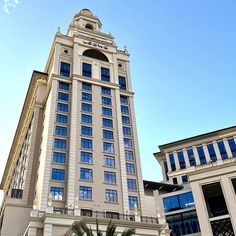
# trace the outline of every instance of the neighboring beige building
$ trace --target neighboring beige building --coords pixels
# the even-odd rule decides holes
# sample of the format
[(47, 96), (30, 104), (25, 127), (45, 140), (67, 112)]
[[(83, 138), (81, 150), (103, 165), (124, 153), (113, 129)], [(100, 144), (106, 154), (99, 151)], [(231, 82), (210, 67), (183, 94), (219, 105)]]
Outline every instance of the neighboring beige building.
[(105, 225), (112, 219), (119, 226), (118, 230), (128, 227), (135, 227), (138, 235), (169, 235), (166, 224), (159, 224), (153, 213), (150, 217), (146, 206), (142, 176), (134, 108), (134, 94), (131, 83), (129, 63), (129, 55), (126, 48), (122, 51), (118, 50), (112, 35), (100, 32), (101, 26), (100, 20), (89, 9), (84, 9), (75, 15), (69, 27), (66, 35), (62, 34), (59, 28), (55, 36), (47, 62), (44, 73), (34, 71), (30, 83), (1, 184), (1, 188), (4, 192), (4, 198), (1, 210), (1, 236), (25, 235), (32, 236), (51, 236), (70, 235), (69, 228), (74, 222), (83, 218), (94, 227), (95, 218), (100, 219), (100, 224)]
[(154, 195), (156, 202), (165, 213), (167, 223), (172, 231), (170, 235), (191, 235), (214, 236), (221, 236), (225, 235), (230, 236), (236, 235), (236, 141), (236, 126), (227, 128), (170, 143), (159, 146), (160, 152), (154, 153), (154, 155), (161, 166), (164, 180), (163, 183), (170, 183), (177, 187), (171, 191), (164, 191), (160, 188), (156, 191)]

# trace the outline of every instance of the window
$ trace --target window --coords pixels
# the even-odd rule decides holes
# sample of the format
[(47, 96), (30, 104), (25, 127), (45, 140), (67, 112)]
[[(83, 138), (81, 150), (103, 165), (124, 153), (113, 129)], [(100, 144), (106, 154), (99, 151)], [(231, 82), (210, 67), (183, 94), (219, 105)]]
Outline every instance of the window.
[(81, 114), (81, 119), (82, 123), (92, 124), (92, 116), (90, 115), (85, 114)]
[(82, 64), (82, 76), (90, 78), (92, 77), (92, 68), (91, 64), (83, 63)]
[(102, 115), (105, 116), (112, 116), (112, 109), (110, 108), (102, 107)]
[(176, 167), (174, 158), (174, 154), (173, 153), (169, 153), (169, 159), (171, 167), (171, 170), (174, 171), (176, 170)]
[(92, 127), (85, 126), (81, 126), (81, 134), (87, 136), (92, 136)]
[(129, 161), (133, 161), (134, 159), (133, 151), (125, 150), (125, 159)]
[(54, 152), (53, 155), (53, 162), (56, 163), (64, 164), (66, 161), (66, 153)]
[(173, 184), (176, 185), (178, 184), (178, 181), (176, 177), (174, 177), (173, 179), (172, 177)]
[(121, 105), (121, 113), (125, 114), (129, 114), (129, 110), (128, 106)]
[(182, 182), (185, 183), (189, 182), (188, 181), (188, 177), (185, 175), (180, 178), (182, 178)]
[(61, 181), (65, 180), (65, 170), (61, 169), (59, 169), (53, 168), (52, 171), (52, 177), (51, 175), (52, 180), (61, 180)]
[(55, 130), (55, 134), (59, 136), (67, 136), (67, 128), (65, 127), (60, 126), (56, 126)]
[(236, 157), (236, 146), (234, 138), (230, 138), (229, 140), (228, 138), (228, 143), (230, 147), (233, 157)]
[(81, 138), (81, 148), (90, 149), (92, 149), (92, 140), (83, 138)]
[(122, 76), (119, 76), (118, 79), (119, 79), (119, 83), (120, 89), (125, 90), (126, 90), (126, 78)]
[(121, 104), (128, 104), (128, 97), (126, 96), (120, 96), (120, 100)]
[(68, 124), (68, 116), (67, 115), (57, 114), (56, 117), (56, 122), (66, 124)]
[(135, 196), (130, 196), (128, 197), (129, 201), (129, 208), (138, 208), (138, 198)]
[(68, 92), (69, 88), (69, 84), (68, 83), (60, 82), (59, 83), (59, 89), (63, 90), (67, 90)]
[(193, 150), (194, 149), (188, 149), (187, 151), (188, 159), (189, 157), (190, 166), (195, 166), (196, 164), (194, 155)]
[(127, 179), (128, 190), (137, 190), (137, 184), (135, 179)]
[(218, 141), (217, 143), (221, 156), (222, 160), (229, 158), (228, 157), (225, 147), (224, 142), (222, 141)]
[(92, 104), (82, 103), (82, 111), (87, 112), (92, 112)]
[(63, 200), (64, 196), (64, 188), (55, 187), (51, 187), (51, 191), (50, 192), (53, 200)]
[(127, 116), (122, 116), (122, 124), (130, 124), (130, 118)]
[(200, 163), (201, 165), (206, 164), (206, 160), (203, 148), (202, 146), (198, 146), (197, 149), (200, 161)]
[(106, 218), (111, 219), (120, 219), (120, 217), (119, 213), (115, 212), (112, 212), (106, 211)]
[(232, 179), (231, 180), (234, 190), (235, 194), (236, 194), (236, 178)]
[(83, 180), (93, 180), (93, 173), (92, 169), (82, 168), (80, 170), (80, 179)]
[(192, 192), (188, 192), (186, 193), (185, 193), (168, 197), (163, 198), (164, 212), (168, 212), (175, 211), (177, 210), (190, 208), (195, 207), (195, 205), (193, 197)]
[(92, 217), (93, 213), (92, 210), (85, 209), (81, 209), (81, 216)]
[(60, 70), (60, 74), (61, 76), (70, 77), (70, 64), (63, 62), (61, 62)]
[(211, 143), (207, 145), (207, 147), (211, 161), (213, 161), (213, 162), (217, 160), (216, 153), (215, 152), (214, 147), (212, 143)]
[(108, 106), (112, 105), (112, 103), (111, 98), (106, 97), (102, 97), (102, 104), (104, 105), (108, 105)]
[(103, 152), (110, 153), (114, 153), (115, 152), (114, 148), (114, 144), (112, 143), (103, 142)]
[(103, 139), (113, 140), (114, 138), (113, 131), (107, 130), (103, 130)]
[(57, 106), (57, 110), (60, 111), (64, 112), (68, 112), (69, 109), (68, 104), (58, 103)]
[(184, 156), (182, 151), (178, 151), (177, 154), (180, 167), (180, 169), (182, 169), (186, 168), (186, 166)]
[(58, 99), (60, 100), (69, 101), (69, 94), (61, 92), (59, 92), (58, 95)]
[(80, 161), (84, 163), (89, 163), (90, 165), (93, 161), (92, 153), (88, 152), (81, 151), (80, 156)]
[(105, 183), (114, 184), (116, 183), (116, 173), (115, 172), (111, 172), (105, 171), (104, 174), (104, 181)]
[(108, 202), (116, 202), (114, 203), (118, 202), (117, 190), (106, 189), (105, 192), (105, 200)]
[(101, 80), (104, 81), (110, 82), (110, 72), (108, 68), (105, 68), (101, 67)]
[(83, 90), (92, 91), (92, 85), (91, 84), (82, 82), (82, 88)]
[(101, 89), (101, 93), (104, 95), (111, 95), (111, 89), (106, 87), (102, 87)]
[(54, 141), (54, 148), (57, 149), (61, 149), (65, 150), (67, 148), (67, 144), (66, 140), (56, 139)]
[(82, 100), (85, 101), (92, 101), (92, 94), (82, 92)]
[(90, 187), (84, 186), (80, 186), (80, 199), (91, 200), (92, 200), (92, 188)]
[(102, 118), (102, 123), (104, 127), (114, 128), (113, 127), (113, 123), (112, 119), (110, 119)]
[(127, 174), (135, 174), (135, 168), (134, 164), (126, 163), (126, 170)]
[(127, 148), (132, 148), (133, 144), (132, 145), (132, 140), (127, 138), (124, 138), (124, 146)]
[(115, 157), (106, 155), (104, 155), (104, 165), (108, 167), (115, 167)]
[(123, 135), (130, 136), (131, 136), (131, 128), (127, 127), (123, 127)]

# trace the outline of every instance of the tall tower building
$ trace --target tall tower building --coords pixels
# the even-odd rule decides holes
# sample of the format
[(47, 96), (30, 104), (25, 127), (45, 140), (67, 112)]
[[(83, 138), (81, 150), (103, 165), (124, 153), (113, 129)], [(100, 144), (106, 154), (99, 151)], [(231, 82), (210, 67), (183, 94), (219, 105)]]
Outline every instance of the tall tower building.
[[(144, 193), (134, 108), (134, 93), (132, 89), (130, 74), (129, 57), (127, 50), (118, 50), (112, 35), (100, 32), (101, 26), (100, 20), (89, 9), (84, 9), (75, 15), (65, 36), (58, 30), (54, 39), (46, 65), (44, 73), (34, 71), (31, 80), (1, 184), (5, 194), (1, 211), (2, 223), (2, 235), (64, 235), (68, 226), (62, 224), (60, 229), (53, 228), (53, 222), (49, 223), (42, 217), (43, 213), (58, 213), (62, 215), (68, 213), (82, 217), (92, 217), (99, 214), (103, 214), (104, 218), (121, 219), (123, 215), (129, 215), (129, 221), (135, 220), (138, 216), (141, 223), (145, 210)], [(18, 232), (13, 234), (7, 222), (14, 223)], [(32, 217), (41, 219), (42, 227), (32, 222)], [(154, 228), (161, 226), (156, 224)]]

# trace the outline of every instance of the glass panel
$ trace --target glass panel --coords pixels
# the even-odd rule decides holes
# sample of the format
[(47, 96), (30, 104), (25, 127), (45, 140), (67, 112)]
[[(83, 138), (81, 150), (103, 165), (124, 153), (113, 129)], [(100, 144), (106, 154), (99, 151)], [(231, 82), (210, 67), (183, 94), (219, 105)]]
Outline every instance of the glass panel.
[(184, 156), (182, 151), (178, 151), (177, 154), (179, 162), (180, 168), (181, 169), (187, 168), (186, 167)]
[(198, 146), (197, 149), (200, 161), (200, 163), (201, 165), (206, 164), (206, 160), (204, 151), (202, 146)]
[(208, 144), (207, 147), (211, 160), (212, 162), (213, 160), (213, 162), (217, 160), (216, 154), (215, 151), (213, 144)]
[(236, 146), (234, 138), (230, 138), (232, 139), (228, 139), (228, 143), (230, 147), (233, 157), (236, 157)]
[(218, 146), (221, 156), (222, 160), (229, 158), (228, 157), (224, 144), (224, 142), (223, 141), (219, 141), (217, 142)]

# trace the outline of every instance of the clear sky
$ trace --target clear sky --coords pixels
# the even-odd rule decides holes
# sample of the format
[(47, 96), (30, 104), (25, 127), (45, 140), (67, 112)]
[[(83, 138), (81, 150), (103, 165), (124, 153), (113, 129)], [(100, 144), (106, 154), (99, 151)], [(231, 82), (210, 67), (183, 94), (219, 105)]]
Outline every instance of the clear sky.
[(30, 78), (33, 70), (43, 71), (57, 27), (60, 26), (62, 33), (66, 33), (67, 28), (74, 14), (78, 12), (83, 8), (88, 8), (99, 17), (103, 25), (102, 32), (111, 32), (115, 37), (117, 45), (122, 49), (126, 44), (131, 55), (131, 73), (135, 95), (135, 101), (136, 115), (144, 179), (156, 181), (162, 180), (160, 169), (152, 154), (158, 150), (158, 145), (222, 128), (235, 125), (236, 111), (235, 107), (236, 101), (236, 29), (236, 0), (147, 0), (143, 1), (131, 0), (127, 1), (95, 0), (59, 0), (39, 0), (35, 1), (25, 0), (0, 0), (0, 30), (1, 34), (0, 49), (1, 86), (0, 101), (1, 105), (0, 140), (0, 177), (3, 172), (23, 104)]

